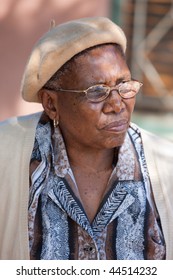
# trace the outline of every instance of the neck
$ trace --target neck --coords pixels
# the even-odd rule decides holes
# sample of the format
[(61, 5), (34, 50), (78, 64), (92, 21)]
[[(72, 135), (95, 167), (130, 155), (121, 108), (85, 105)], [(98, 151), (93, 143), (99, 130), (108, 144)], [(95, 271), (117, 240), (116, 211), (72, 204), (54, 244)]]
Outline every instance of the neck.
[[(109, 170), (110, 168), (112, 169), (114, 158), (116, 155), (116, 153), (114, 149), (96, 150), (88, 150), (88, 149), (84, 151), (78, 151), (71, 149), (67, 149), (69, 159), (70, 163), (73, 167), (78, 167), (82, 169), (87, 169), (94, 172), (95, 171), (99, 172)], [(118, 154), (118, 148), (117, 150), (117, 156)]]

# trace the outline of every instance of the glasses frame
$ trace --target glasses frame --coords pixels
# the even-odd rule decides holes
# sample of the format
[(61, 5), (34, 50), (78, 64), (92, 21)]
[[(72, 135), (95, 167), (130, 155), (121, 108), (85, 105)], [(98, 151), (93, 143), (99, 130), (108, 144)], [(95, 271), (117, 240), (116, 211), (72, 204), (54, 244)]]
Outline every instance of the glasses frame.
[[(96, 103), (100, 102), (106, 99), (110, 94), (113, 90), (116, 90), (119, 95), (124, 99), (129, 99), (134, 97), (139, 91), (143, 84), (137, 80), (133, 79), (130, 80), (121, 82), (118, 85), (114, 86), (111, 87), (103, 84), (97, 84), (89, 87), (89, 88), (81, 90), (65, 89), (60, 88), (56, 89), (52, 89), (47, 87), (43, 87), (48, 90), (52, 90), (58, 92), (58, 91), (67, 92), (81, 93), (85, 93), (86, 96), (89, 101)], [(102, 86), (106, 88), (107, 90), (106, 94), (102, 97), (97, 99), (97, 100), (92, 99), (88, 97), (88, 91), (97, 86)], [(121, 89), (121, 87), (125, 84), (131, 83), (129, 82), (133, 82), (136, 83), (138, 88), (137, 89), (130, 97), (126, 97), (126, 96), (122, 94)]]

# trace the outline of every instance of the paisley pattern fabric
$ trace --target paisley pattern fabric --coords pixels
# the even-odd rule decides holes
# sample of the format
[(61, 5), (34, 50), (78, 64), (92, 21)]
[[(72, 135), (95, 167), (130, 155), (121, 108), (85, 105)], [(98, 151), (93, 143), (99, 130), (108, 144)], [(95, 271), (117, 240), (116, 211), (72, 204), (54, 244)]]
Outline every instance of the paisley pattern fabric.
[(90, 223), (82, 205), (77, 185), (70, 166), (63, 139), (58, 127), (52, 136), (50, 122), (43, 123), (40, 120), (36, 132), (35, 143), (31, 159), (31, 164), (37, 163), (35, 168), (31, 175), (30, 182), (29, 219), (28, 223), (29, 227), (29, 239), (31, 259), (56, 259), (60, 260), (73, 259), (89, 260), (102, 259), (136, 260), (151, 259), (165, 259), (165, 243), (158, 214), (153, 199), (151, 187), (140, 136), (140, 132), (136, 126), (132, 125), (130, 126), (123, 145), (120, 149), (117, 163), (112, 173), (108, 183), (108, 190), (92, 223)]

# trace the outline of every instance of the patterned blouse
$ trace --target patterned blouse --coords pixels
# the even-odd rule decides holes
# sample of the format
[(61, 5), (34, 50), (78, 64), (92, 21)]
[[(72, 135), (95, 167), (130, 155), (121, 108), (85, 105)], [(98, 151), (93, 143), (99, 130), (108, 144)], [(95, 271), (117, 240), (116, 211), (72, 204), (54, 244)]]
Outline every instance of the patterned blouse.
[(50, 122), (43, 122), (41, 119), (37, 126), (34, 146), (31, 159), (30, 170), (30, 189), (29, 212), (29, 233), (30, 259), (63, 260), (71, 259), (80, 260), (147, 260), (161, 260), (165, 259), (166, 247), (159, 217), (155, 204), (144, 154), (139, 130), (133, 123), (129, 128), (124, 142), (119, 151), (118, 161), (110, 177), (107, 188), (107, 192), (104, 197), (93, 221), (90, 223), (84, 210), (75, 179), (71, 168), (69, 162), (63, 138), (58, 127), (53, 134)]

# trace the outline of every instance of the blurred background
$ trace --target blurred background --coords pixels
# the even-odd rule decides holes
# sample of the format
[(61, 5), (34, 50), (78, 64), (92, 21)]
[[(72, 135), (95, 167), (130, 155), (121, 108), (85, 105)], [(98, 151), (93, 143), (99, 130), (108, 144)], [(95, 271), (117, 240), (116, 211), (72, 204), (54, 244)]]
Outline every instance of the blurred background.
[(107, 16), (122, 27), (128, 39), (127, 58), (128, 64), (132, 72), (132, 77), (141, 81), (145, 84), (137, 97), (136, 107), (132, 120), (145, 129), (173, 140), (173, 0), (67, 0), (0, 0), (0, 121), (13, 116), (29, 114), (42, 109), (41, 105), (33, 103), (28, 103), (23, 101), (20, 95), (20, 84), (25, 66), (29, 55), (33, 46), (40, 36), (49, 29), (50, 22), (53, 18), (57, 24), (80, 17), (97, 16)]

